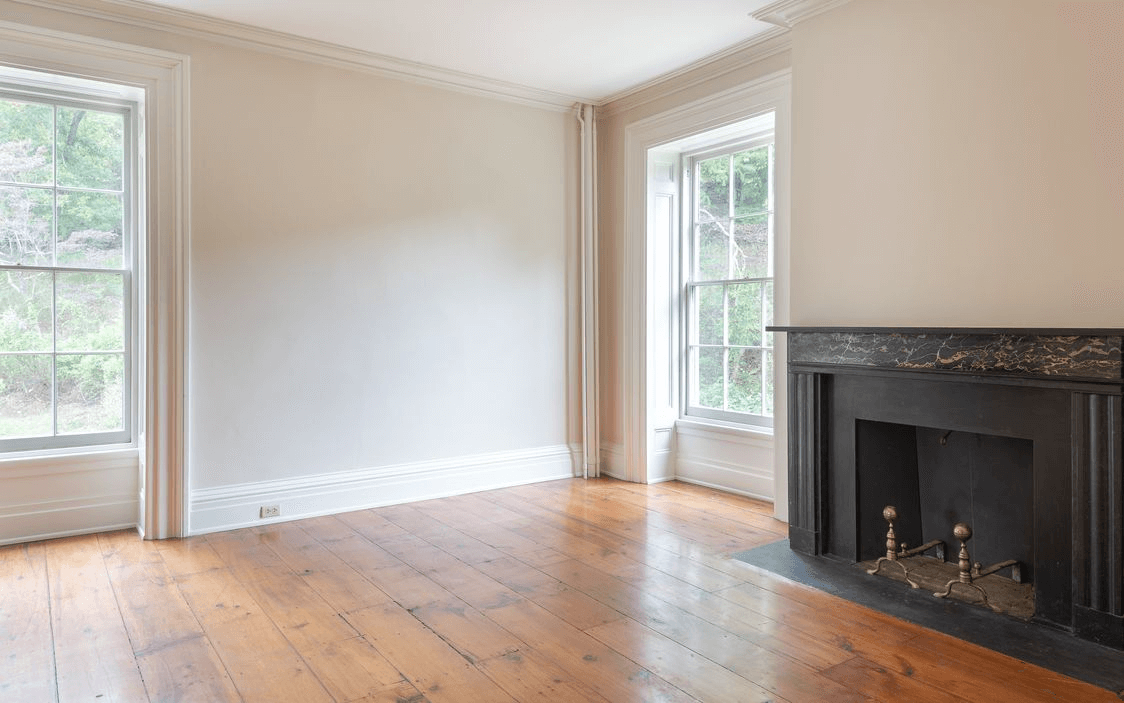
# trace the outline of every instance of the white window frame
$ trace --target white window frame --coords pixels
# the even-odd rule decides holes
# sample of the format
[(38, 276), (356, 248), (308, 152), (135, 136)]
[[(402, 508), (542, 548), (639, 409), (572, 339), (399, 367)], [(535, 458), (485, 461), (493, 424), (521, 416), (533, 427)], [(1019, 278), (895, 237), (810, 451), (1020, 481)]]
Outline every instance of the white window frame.
[[(95, 470), (110, 456), (127, 453), (135, 457), (139, 474), (138, 527), (146, 538), (176, 537), (188, 533), (189, 495), (187, 364), (187, 250), (190, 239), (190, 57), (184, 54), (0, 20), (0, 66), (46, 72), (70, 81), (94, 80), (135, 87), (145, 95), (141, 158), (146, 175), (139, 219), (145, 223), (146, 236), (135, 243), (146, 274), (134, 281), (138, 303), (136, 335), (140, 344), (134, 365), (140, 391), (136, 405), (135, 448), (118, 452), (104, 451), (58, 450), (30, 458), (0, 457), (0, 473), (11, 466), (13, 471), (52, 471), (64, 466), (72, 470)], [(77, 531), (98, 530), (95, 525)]]
[[(57, 359), (70, 353), (57, 351), (57, 333), (52, 333), (52, 388), (51, 395), (52, 433), (48, 435), (0, 439), (0, 456), (19, 452), (23, 458), (45, 450), (134, 447), (138, 390), (135, 359), (138, 351), (137, 326), (137, 288), (135, 281), (143, 277), (137, 243), (145, 234), (140, 216), (144, 179), (139, 152), (140, 138), (143, 133), (143, 92), (128, 86), (85, 80), (65, 79), (56, 75), (0, 67), (0, 98), (49, 105), (55, 109), (68, 107), (121, 114), (124, 118), (122, 192), (123, 202), (123, 266), (119, 269), (99, 269), (53, 265), (0, 266), (0, 271), (36, 271), (53, 273), (119, 273), (123, 280), (123, 369), (122, 426), (119, 430), (91, 433), (60, 434), (58, 430), (57, 375)], [(49, 187), (56, 199), (59, 192), (73, 189), (57, 185), (57, 176), (53, 176)], [(52, 240), (57, 243), (58, 211), (55, 205), (52, 221)], [(57, 175), (57, 143), (52, 141), (52, 166)], [(52, 295), (52, 319), (55, 319), (57, 295)], [(17, 187), (38, 187), (25, 184), (0, 183)], [(52, 136), (57, 139), (57, 130), (52, 128)], [(49, 352), (27, 352), (38, 355)]]
[(787, 515), (787, 430), (784, 373), (786, 354), (784, 335), (775, 337), (775, 418), (773, 430), (731, 426), (716, 420), (689, 421), (679, 417), (679, 406), (665, 407), (659, 389), (669, 375), (674, 378), (677, 370), (664, 365), (656, 349), (669, 340), (657, 316), (657, 306), (672, 294), (663, 278), (653, 277), (653, 245), (649, 223), (649, 158), (652, 151), (769, 112), (775, 112), (777, 208), (774, 316), (776, 324), (788, 324), (788, 248), (789, 214), (788, 180), (790, 151), (791, 73), (786, 69), (739, 84), (735, 87), (626, 124), (623, 137), (624, 223), (617, 308), (620, 324), (611, 331), (618, 336), (615, 380), (607, 387), (612, 395), (610, 403), (619, 409), (621, 443), (612, 475), (625, 480), (643, 482), (662, 480), (661, 465), (667, 431), (688, 422), (724, 434), (732, 432), (773, 443), (775, 516), (784, 520)]
[[(775, 356), (770, 334), (761, 329), (762, 344), (755, 347), (729, 344), (728, 321), (724, 322), (723, 343), (719, 345), (702, 345), (698, 339), (698, 321), (694, 313), (696, 296), (703, 287), (721, 286), (724, 291), (731, 285), (759, 282), (765, 285), (775, 285), (775, 126), (747, 133), (732, 138), (726, 137), (683, 152), (683, 215), (680, 229), (683, 285), (681, 291), (682, 344), (681, 367), (682, 399), (681, 416), (690, 419), (699, 418), (758, 428), (774, 428), (773, 394), (766, 394), (775, 366)], [(700, 197), (698, 171), (699, 162), (758, 148), (769, 146), (769, 180), (766, 210), (753, 216), (768, 215), (768, 275), (763, 277), (734, 278), (702, 281), (695, 281), (697, 211)], [(725, 406), (729, 379), (727, 350), (734, 348), (749, 348), (762, 352), (761, 376), (763, 412), (759, 414), (707, 407), (692, 402), (698, 395), (698, 351), (704, 347), (723, 349), (723, 385)], [(762, 321), (771, 325), (773, 309), (766, 310), (763, 296)], [(729, 185), (733, 187), (732, 174)]]

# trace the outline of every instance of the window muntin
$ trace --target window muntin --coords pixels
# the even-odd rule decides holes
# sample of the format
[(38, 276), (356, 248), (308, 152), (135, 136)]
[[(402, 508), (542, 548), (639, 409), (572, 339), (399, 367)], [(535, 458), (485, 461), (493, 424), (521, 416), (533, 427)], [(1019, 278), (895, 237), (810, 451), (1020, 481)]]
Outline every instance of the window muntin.
[(769, 427), (773, 426), (773, 338), (764, 328), (772, 323), (774, 287), (773, 274), (774, 238), (774, 146), (771, 134), (709, 151), (686, 155), (689, 179), (689, 263), (686, 287), (686, 415)]
[(24, 451), (128, 442), (132, 441), (134, 264), (132, 225), (135, 219), (133, 151), (135, 104), (78, 97), (73, 94), (0, 84), (0, 451)]

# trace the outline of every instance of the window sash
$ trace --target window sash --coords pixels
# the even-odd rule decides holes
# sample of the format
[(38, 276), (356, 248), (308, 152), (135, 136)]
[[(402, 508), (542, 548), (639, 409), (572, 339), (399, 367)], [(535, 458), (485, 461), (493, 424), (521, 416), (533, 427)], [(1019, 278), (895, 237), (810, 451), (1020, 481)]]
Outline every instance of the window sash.
[[(773, 427), (772, 381), (774, 361), (772, 334), (765, 331), (765, 326), (771, 324), (774, 244), (774, 135), (769, 133), (696, 151), (686, 155), (690, 206), (684, 228), (688, 261), (686, 271), (688, 278), (684, 286), (685, 314), (685, 384), (684, 415), (764, 427)], [(700, 278), (701, 238), (700, 206), (702, 185), (700, 162), (723, 156), (730, 156), (725, 215), (711, 213), (711, 217), (729, 224), (725, 232), (726, 254), (726, 277)], [(734, 158), (737, 154), (762, 147), (768, 147), (766, 208), (738, 213), (735, 198)], [(766, 275), (735, 277), (735, 223), (765, 217), (767, 228)], [(757, 344), (731, 343), (730, 316), (730, 288), (758, 283), (761, 309), (758, 314)], [(754, 373), (760, 398), (755, 407), (760, 412), (750, 412), (731, 408), (731, 359), (734, 354), (749, 351), (749, 357), (756, 357), (760, 364)], [(721, 289), (721, 341), (716, 340), (713, 319), (705, 342), (700, 339), (701, 291)], [(700, 371), (704, 350), (709, 350), (709, 404), (703, 405)], [(714, 351), (721, 357), (721, 408), (714, 397)]]
[[(51, 273), (51, 348), (42, 350), (0, 352), (0, 358), (23, 357), (43, 357), (50, 359), (50, 433), (0, 439), (0, 453), (41, 451), (93, 446), (128, 444), (134, 443), (136, 395), (136, 326), (137, 292), (134, 284), (135, 270), (138, 264), (137, 229), (139, 206), (135, 195), (140, 169), (136, 142), (139, 131), (139, 117), (136, 102), (95, 96), (85, 97), (69, 91), (0, 82), (0, 99), (19, 102), (52, 106), (51, 141), (51, 181), (50, 185), (0, 181), (2, 187), (45, 190), (51, 193), (51, 264), (0, 265), (0, 274), (10, 271)], [(58, 109), (79, 109), (122, 115), (123, 160), (120, 189), (59, 185)], [(59, 319), (58, 300), (59, 274), (100, 274), (120, 276), (122, 285), (122, 332), (120, 349), (59, 349)], [(113, 268), (100, 268), (84, 265), (63, 265), (58, 261), (59, 197), (71, 193), (113, 194), (122, 197), (122, 266)], [(120, 428), (106, 431), (65, 433), (60, 431), (59, 362), (86, 356), (118, 356), (122, 358)]]

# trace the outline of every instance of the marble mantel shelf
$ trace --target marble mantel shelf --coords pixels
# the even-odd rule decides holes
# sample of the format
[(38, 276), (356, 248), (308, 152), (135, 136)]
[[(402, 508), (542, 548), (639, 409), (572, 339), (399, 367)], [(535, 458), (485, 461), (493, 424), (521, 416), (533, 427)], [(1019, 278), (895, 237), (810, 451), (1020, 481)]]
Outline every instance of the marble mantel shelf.
[(1110, 381), (1119, 382), (1124, 378), (1124, 364), (1121, 351), (1124, 346), (1124, 329), (1050, 328), (1013, 328), (773, 326), (770, 331), (787, 333), (789, 365), (809, 364), (923, 371), (938, 371), (1040, 378)]
[(779, 325), (766, 327), (768, 331), (808, 333), (891, 334), (916, 335), (940, 334), (977, 335), (1048, 336), (1093, 336), (1124, 337), (1124, 328), (1036, 328), (976, 327), (901, 327), (867, 326), (790, 326)]

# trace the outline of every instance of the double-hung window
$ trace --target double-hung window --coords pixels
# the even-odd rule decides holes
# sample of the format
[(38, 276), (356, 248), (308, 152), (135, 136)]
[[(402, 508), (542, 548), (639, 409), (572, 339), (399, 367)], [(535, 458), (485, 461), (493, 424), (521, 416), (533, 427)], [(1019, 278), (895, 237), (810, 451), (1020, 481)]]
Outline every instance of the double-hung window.
[(135, 103), (47, 88), (0, 83), (0, 452), (132, 442), (133, 374), (136, 246), (133, 226), (136, 221)]
[(686, 291), (686, 415), (766, 427), (773, 425), (773, 337), (764, 327), (772, 323), (774, 289), (773, 270), (774, 244), (773, 133), (755, 134), (751, 139), (685, 155), (688, 189), (687, 197), (689, 222), (684, 227), (688, 260)]

